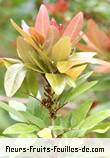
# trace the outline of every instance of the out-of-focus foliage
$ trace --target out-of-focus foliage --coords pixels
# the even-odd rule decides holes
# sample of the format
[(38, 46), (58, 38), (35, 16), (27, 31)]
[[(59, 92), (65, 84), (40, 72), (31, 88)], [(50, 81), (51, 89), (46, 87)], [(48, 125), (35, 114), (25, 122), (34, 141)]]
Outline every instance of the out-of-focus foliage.
[(12, 27), (10, 24), (10, 18), (16, 19), (16, 22), (20, 23), (21, 19), (25, 19), (27, 21), (31, 24), (32, 24), (33, 19), (37, 11), (37, 3), (39, 3), (35, 0), (1, 0), (0, 3), (0, 35), (0, 56), (4, 56), (9, 55), (15, 56), (16, 53), (14, 53), (15, 51), (15, 40), (14, 40), (16, 36), (16, 32)]
[(96, 21), (105, 25), (110, 24), (109, 15), (110, 17), (110, 1), (108, 0), (90, 0), (92, 1), (86, 0), (70, 0), (70, 10), (74, 12), (78, 12), (76, 11), (81, 10), (85, 13), (85, 18), (92, 18), (96, 20), (98, 20)]
[[(107, 25), (105, 26), (109, 26), (110, 22), (109, 18), (110, 14), (110, 1), (108, 0), (65, 0), (68, 4), (69, 8), (68, 9), (65, 13), (70, 20), (71, 15), (72, 17), (74, 13), (75, 14), (79, 11), (83, 11), (86, 19), (92, 18), (98, 22), (100, 23), (98, 24), (104, 24), (104, 26)], [(49, 0), (46, 2), (50, 3), (54, 3), (59, 0)]]

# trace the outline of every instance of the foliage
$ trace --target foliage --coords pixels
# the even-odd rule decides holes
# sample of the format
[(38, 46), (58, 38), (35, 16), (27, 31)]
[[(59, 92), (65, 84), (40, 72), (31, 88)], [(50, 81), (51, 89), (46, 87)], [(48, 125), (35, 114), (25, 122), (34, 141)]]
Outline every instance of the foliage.
[[(83, 13), (81, 12), (77, 13), (71, 20), (68, 24), (58, 24), (54, 19), (49, 17), (47, 9), (45, 5), (41, 5), (38, 13), (33, 27), (28, 25), (23, 19), (20, 28), (11, 18), (11, 22), (14, 28), (18, 31), (20, 35), (17, 39), (16, 45), (17, 49), (18, 59), (8, 58), (4, 57), (0, 58), (0, 64), (5, 66), (7, 70), (6, 71), (4, 79), (4, 85), (5, 91), (7, 96), (11, 98), (16, 95), (17, 91), (21, 92), (20, 91), (23, 84), (27, 84), (26, 89), (27, 87), (26, 95), (31, 96), (27, 98), (25, 104), (14, 101), (13, 99), (7, 103), (0, 102), (0, 108), (8, 112), (10, 117), (15, 121), (12, 125), (4, 129), (2, 135), (9, 137), (31, 137), (50, 138), (81, 137), (85, 137), (93, 132), (99, 133), (103, 133), (110, 129), (110, 124), (109, 120), (110, 114), (110, 110), (106, 109), (102, 111), (91, 111), (93, 105), (92, 101), (87, 99), (82, 103), (80, 102), (79, 106), (74, 109), (67, 111), (65, 115), (61, 112), (69, 102), (72, 106), (76, 99), (78, 98), (83, 94), (91, 88), (95, 90), (100, 89), (100, 84), (97, 84), (97, 80), (93, 81), (91, 76), (93, 72), (90, 69), (91, 64), (93, 67), (97, 65), (103, 67), (110, 67), (110, 63), (106, 61), (98, 59), (96, 56), (96, 51), (101, 52), (104, 50), (108, 50), (109, 39), (106, 34), (98, 29), (96, 25), (93, 21), (88, 21), (87, 30), (84, 36), (81, 31), (83, 24)], [(89, 42), (88, 47), (79, 42), (82, 36), (84, 40), (88, 37), (90, 41)], [(95, 49), (85, 49), (83, 53), (79, 51), (83, 50), (81, 46), (83, 45), (84, 49), (90, 47), (93, 42), (92, 46), (96, 44)], [(59, 1), (52, 7), (57, 7), (58, 10), (59, 3), (65, 1)], [(103, 39), (107, 39), (105, 43), (101, 42), (100, 35)], [(90, 22), (93, 26), (90, 31)], [(93, 32), (93, 31), (95, 31), (95, 36)], [(79, 50), (76, 48), (81, 48)]]

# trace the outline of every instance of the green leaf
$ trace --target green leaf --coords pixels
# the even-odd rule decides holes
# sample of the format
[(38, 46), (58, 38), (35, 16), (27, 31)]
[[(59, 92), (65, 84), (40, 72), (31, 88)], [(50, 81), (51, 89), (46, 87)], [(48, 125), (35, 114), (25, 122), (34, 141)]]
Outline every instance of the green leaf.
[(39, 67), (42, 71), (46, 72), (46, 71), (38, 56), (36, 52), (31, 45), (28, 44), (22, 37), (18, 37), (17, 40), (17, 49), (19, 57), (26, 63), (32, 63), (30, 64), (35, 65)]
[(93, 71), (92, 71), (90, 72), (89, 72), (80, 76), (76, 81), (76, 84), (79, 85), (85, 82), (93, 73)]
[(38, 100), (30, 96), (28, 100), (27, 107), (26, 108), (27, 112), (31, 113), (32, 115), (36, 115), (37, 109), (38, 111), (38, 106), (41, 106), (38, 104), (40, 104)]
[(55, 122), (55, 126), (62, 126), (63, 128), (67, 128), (71, 127), (71, 113), (65, 116), (61, 116), (56, 118)]
[(79, 129), (75, 129), (71, 130), (67, 132), (66, 132), (61, 136), (64, 138), (77, 138), (82, 136), (82, 131)]
[(17, 48), (18, 56), (26, 63), (32, 63), (33, 62), (31, 58), (31, 55), (33, 51), (35, 53), (33, 48), (21, 37), (18, 37), (17, 40)]
[(100, 123), (101, 122), (105, 119), (109, 117), (110, 117), (110, 110), (106, 111), (108, 110), (101, 112), (99, 112), (95, 113), (95, 114), (88, 117), (84, 120), (81, 122), (80, 123), (77, 127), (70, 130), (63, 134), (64, 139), (65, 138), (80, 137), (84, 137), (85, 134), (88, 133), (94, 132), (99, 133), (105, 133), (106, 131), (110, 129), (110, 122)]
[(28, 64), (26, 63), (23, 65), (30, 70), (41, 73), (44, 73), (40, 68), (35, 65), (33, 65), (29, 63)]
[(46, 77), (49, 83), (56, 94), (59, 95), (62, 93), (65, 87), (65, 80), (63, 76), (59, 74), (54, 74), (46, 73)]
[(3, 58), (4, 65), (7, 67), (5, 68), (7, 68), (13, 64), (20, 63), (21, 63), (21, 61), (17, 59), (9, 58)]
[(28, 112), (21, 112), (21, 113), (28, 121), (37, 126), (40, 128), (45, 128), (46, 126), (43, 120), (35, 116)]
[[(5, 129), (15, 122), (10, 118), (10, 116), (8, 115), (8, 112), (1, 108), (0, 108), (0, 132), (1, 132), (1, 130), (3, 130)], [(1, 133), (0, 134), (1, 134)]]
[(95, 88), (94, 86), (94, 90), (97, 91), (103, 91), (101, 92), (106, 91), (110, 89), (110, 79), (108, 80), (104, 80), (104, 77), (103, 80), (99, 80), (98, 84), (97, 84)]
[(36, 126), (32, 125), (30, 125), (22, 123), (17, 123), (13, 125), (4, 130), (3, 134), (20, 134), (31, 133), (35, 131), (39, 130)]
[[(103, 122), (105, 123), (100, 123), (102, 124), (97, 125), (93, 128), (90, 130), (90, 132), (103, 133), (107, 132), (110, 128), (110, 122)], [(88, 132), (89, 132), (89, 131), (88, 130)]]
[(46, 126), (49, 126), (50, 122), (50, 116), (48, 110), (44, 107), (41, 106), (39, 102), (39, 101), (34, 98), (31, 97), (30, 96), (29, 101), (27, 105), (27, 111), (31, 113), (33, 115), (43, 120)]
[[(26, 106), (22, 103), (15, 100), (10, 100), (9, 102), (9, 106), (17, 111), (26, 111)], [(23, 122), (25, 121), (15, 115), (13, 115), (10, 111), (9, 113), (10, 117), (14, 120), (21, 122)]]
[(69, 90), (65, 90), (61, 95), (59, 98), (60, 103), (63, 104), (66, 102), (68, 102), (72, 101), (72, 100), (80, 95), (85, 92), (92, 87), (98, 82), (96, 81), (90, 81), (92, 82), (87, 82), (80, 85), (75, 88), (70, 88)]
[(17, 137), (20, 138), (37, 138), (37, 135), (33, 133), (23, 133), (25, 134), (21, 134)]
[(31, 94), (34, 96), (36, 96), (38, 91), (38, 82), (36, 74), (36, 72), (32, 71), (28, 71), (27, 74), (26, 78), (27, 84), (27, 89), (30, 95)]
[(84, 122), (82, 123), (80, 128), (84, 130), (86, 133), (89, 129), (90, 130), (94, 127), (100, 123), (104, 120), (108, 118), (109, 116), (110, 118), (110, 110), (104, 110), (106, 111), (97, 112), (93, 114), (86, 118)]
[(4, 87), (5, 87), (6, 95), (10, 97), (14, 95), (21, 86), (23, 82), (26, 75), (26, 70), (23, 65), (24, 64), (15, 64), (11, 66), (7, 69), (5, 76)]
[(16, 110), (5, 103), (0, 101), (0, 108), (1, 108), (7, 111), (8, 112), (10, 112), (17, 117), (23, 120), (25, 121), (23, 122), (27, 122), (26, 118), (18, 111), (16, 111)]
[(65, 80), (67, 84), (71, 87), (74, 87), (75, 89), (76, 85), (75, 82), (71, 77), (67, 76), (65, 76)]
[(64, 127), (60, 126), (52, 126), (51, 129), (54, 134), (54, 135), (58, 136), (63, 134), (65, 129)]
[(74, 127), (80, 124), (81, 121), (82, 123), (82, 119), (83, 121), (86, 117), (92, 105), (92, 102), (89, 100), (87, 100), (87, 101), (78, 107), (77, 109), (73, 110), (73, 112), (71, 114), (71, 127)]
[(58, 61), (66, 60), (68, 58), (71, 51), (71, 45), (70, 38), (68, 37), (62, 37), (54, 46), (52, 50), (52, 57), (53, 61), (57, 62)]

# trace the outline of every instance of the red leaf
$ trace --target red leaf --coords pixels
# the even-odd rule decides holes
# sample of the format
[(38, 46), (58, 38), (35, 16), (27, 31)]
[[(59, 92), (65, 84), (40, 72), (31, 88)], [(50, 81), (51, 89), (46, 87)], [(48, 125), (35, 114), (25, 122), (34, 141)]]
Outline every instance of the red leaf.
[[(91, 43), (92, 42), (95, 46), (96, 47), (97, 47), (100, 53), (101, 52), (105, 52), (110, 49), (110, 39), (105, 33), (103, 30), (99, 29), (97, 25), (94, 20), (90, 19), (89, 21), (88, 19), (87, 26), (86, 34), (87, 36)], [(90, 45), (89, 41), (88, 43), (87, 41), (88, 45)]]
[(36, 32), (37, 32), (44, 36), (45, 38), (47, 35), (48, 31), (50, 23), (50, 22), (47, 9), (44, 5), (41, 5), (40, 9), (39, 10), (38, 14), (36, 18), (35, 24), (35, 28)]
[(72, 42), (74, 42), (77, 37), (79, 34), (83, 24), (83, 13), (81, 12), (79, 13), (74, 17), (73, 18), (68, 25), (65, 30), (63, 34), (63, 36), (69, 36), (70, 37)]
[(79, 43), (75, 46), (78, 48), (82, 51), (88, 51), (86, 52), (92, 51), (96, 51), (96, 50), (92, 48), (88, 45), (80, 43)]

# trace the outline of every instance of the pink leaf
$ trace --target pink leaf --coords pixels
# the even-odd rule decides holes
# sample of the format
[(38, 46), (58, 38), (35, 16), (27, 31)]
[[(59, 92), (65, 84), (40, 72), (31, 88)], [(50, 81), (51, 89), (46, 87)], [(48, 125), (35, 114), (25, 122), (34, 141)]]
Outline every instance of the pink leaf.
[(72, 42), (74, 42), (77, 37), (79, 34), (83, 24), (83, 13), (81, 12), (79, 13), (74, 17), (73, 18), (68, 25), (65, 30), (63, 34), (63, 36), (69, 36), (70, 37)]
[(49, 52), (50, 52), (51, 49), (54, 44), (56, 43), (60, 36), (59, 30), (53, 25), (50, 25), (47, 38), (46, 39), (44, 43), (44, 47), (48, 53)]
[(99, 29), (97, 25), (94, 20), (90, 19), (89, 21), (88, 19), (87, 25), (86, 36), (88, 37), (88, 41), (87, 41), (84, 39), (88, 44), (90, 46), (92, 43), (96, 48), (97, 46), (98, 52), (105, 52), (109, 50), (110, 46), (110, 39), (103, 30)]
[(36, 18), (35, 24), (35, 28), (36, 32), (37, 32), (44, 36), (45, 38), (47, 35), (48, 31), (50, 23), (50, 22), (47, 9), (44, 5), (41, 5), (40, 9)]
[[(93, 21), (95, 20), (90, 19), (89, 21), (88, 19), (87, 26), (86, 35), (88, 38), (90, 42), (90, 43), (88, 41), (89, 46), (90, 45), (91, 41), (99, 50), (103, 50), (102, 44), (100, 43), (99, 34), (99, 30), (95, 22)], [(101, 36), (100, 38), (102, 38)]]
[(96, 50), (92, 48), (88, 45), (80, 43), (79, 43), (75, 46), (78, 48), (82, 51), (94, 51)]

